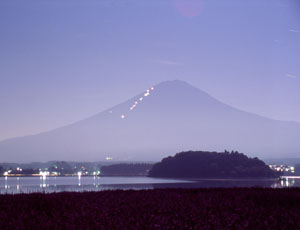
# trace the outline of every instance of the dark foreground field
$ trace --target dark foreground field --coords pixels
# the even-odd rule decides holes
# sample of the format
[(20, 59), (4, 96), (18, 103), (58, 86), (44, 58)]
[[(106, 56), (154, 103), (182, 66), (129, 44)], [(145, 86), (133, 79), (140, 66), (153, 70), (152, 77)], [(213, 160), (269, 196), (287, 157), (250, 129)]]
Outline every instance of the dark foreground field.
[(118, 229), (226, 229), (300, 229), (300, 189), (266, 189), (254, 188), (246, 189), (235, 188), (231, 189), (167, 189), (132, 191), (112, 191), (77, 193), (66, 193), (15, 195), (0, 195), (0, 229), (14, 230), (19, 229), (103, 229), (107, 230)]

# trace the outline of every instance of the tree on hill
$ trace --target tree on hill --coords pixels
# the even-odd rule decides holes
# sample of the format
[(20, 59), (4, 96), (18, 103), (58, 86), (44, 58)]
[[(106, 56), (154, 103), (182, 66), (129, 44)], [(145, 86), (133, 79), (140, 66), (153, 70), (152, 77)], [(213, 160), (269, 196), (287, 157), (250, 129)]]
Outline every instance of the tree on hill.
[(67, 174), (73, 174), (74, 172), (74, 171), (71, 165), (64, 161), (59, 161), (61, 162), (57, 162), (53, 163), (51, 167), (49, 167), (49, 171), (52, 172), (58, 172), (62, 174), (62, 175)]
[(216, 152), (194, 151), (177, 153), (174, 157), (169, 156), (153, 166), (149, 173), (149, 176), (154, 177), (184, 178), (275, 178), (279, 176), (278, 173), (272, 170), (262, 161), (257, 158), (249, 158), (244, 154), (234, 151), (230, 152), (226, 151), (220, 153)]

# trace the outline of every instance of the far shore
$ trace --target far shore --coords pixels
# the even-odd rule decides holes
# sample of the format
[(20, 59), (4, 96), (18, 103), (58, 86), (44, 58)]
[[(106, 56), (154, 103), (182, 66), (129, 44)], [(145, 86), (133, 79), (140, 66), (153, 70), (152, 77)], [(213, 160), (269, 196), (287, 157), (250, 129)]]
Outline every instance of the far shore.
[[(207, 181), (276, 181), (287, 178), (293, 179), (300, 179), (300, 176), (292, 176), (294, 177), (288, 176), (280, 176), (282, 177), (274, 178), (181, 178), (161, 177), (149, 177), (151, 178), (155, 178), (173, 180), (181, 180), (194, 182)], [(142, 175), (98, 175), (100, 176), (95, 176), (100, 178), (103, 177), (148, 177), (150, 176)], [(43, 177), (39, 174), (32, 174), (28, 175), (20, 174), (15, 174), (13, 175), (9, 175), (5, 176), (1, 175), (0, 177), (8, 177), (6, 178), (13, 177)], [(78, 177), (78, 175), (74, 174), (67, 174), (65, 175), (47, 175), (47, 178), (52, 177), (50, 178), (57, 177)], [(79, 177), (95, 177), (92, 175), (82, 175)]]

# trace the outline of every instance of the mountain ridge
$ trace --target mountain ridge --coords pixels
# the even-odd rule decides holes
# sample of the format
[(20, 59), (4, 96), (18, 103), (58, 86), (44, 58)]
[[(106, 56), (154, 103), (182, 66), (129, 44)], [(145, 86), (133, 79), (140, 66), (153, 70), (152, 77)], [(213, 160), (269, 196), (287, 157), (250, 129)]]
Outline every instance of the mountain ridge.
[[(33, 157), (37, 160), (56, 160), (60, 157), (64, 160), (71, 158), (93, 160), (101, 160), (107, 156), (113, 156), (117, 160), (133, 160), (139, 158), (143, 155), (146, 159), (159, 159), (175, 152), (192, 149), (197, 150), (222, 150), (226, 149), (243, 151), (247, 153), (258, 154), (267, 150), (277, 150), (271, 146), (280, 140), (283, 144), (282, 150), (276, 152), (284, 151), (284, 145), (292, 156), (300, 152), (300, 146), (294, 143), (296, 139), (300, 137), (300, 126), (297, 122), (279, 121), (237, 109), (218, 100), (207, 93), (182, 81), (177, 80), (163, 82), (152, 87), (128, 100), (80, 121), (48, 131), (37, 134), (21, 137), (11, 138), (0, 142), (0, 154), (8, 152), (22, 160), (22, 156)], [(253, 146), (263, 146), (262, 138), (266, 138), (267, 145), (260, 149)], [(284, 135), (280, 134), (283, 129)], [(285, 137), (289, 136), (292, 141)], [(52, 155), (54, 159), (48, 158)]]
[[(59, 129), (71, 126), (75, 124), (97, 116), (101, 114), (102, 113), (108, 112), (113, 108), (123, 104), (129, 101), (134, 100), (137, 98), (141, 95), (143, 95), (143, 93), (141, 93), (129, 99), (124, 102), (119, 103), (109, 108), (95, 114), (68, 124), (62, 125), (62, 126), (43, 131), (37, 133), (24, 135), (20, 136), (11, 137), (6, 139), (0, 140), (0, 143), (6, 141), (30, 136), (34, 136), (54, 131), (58, 129)], [(187, 84), (192, 87), (206, 94), (220, 103), (239, 111), (242, 112), (248, 113), (262, 118), (279, 122), (284, 122), (291, 123), (296, 125), (300, 125), (300, 123), (296, 121), (292, 120), (284, 120), (276, 119), (265, 116), (249, 111), (237, 108), (212, 96), (208, 93), (184, 81), (180, 80), (170, 80), (166, 81), (163, 81), (153, 86), (155, 86), (166, 83), (175, 82), (181, 82)]]

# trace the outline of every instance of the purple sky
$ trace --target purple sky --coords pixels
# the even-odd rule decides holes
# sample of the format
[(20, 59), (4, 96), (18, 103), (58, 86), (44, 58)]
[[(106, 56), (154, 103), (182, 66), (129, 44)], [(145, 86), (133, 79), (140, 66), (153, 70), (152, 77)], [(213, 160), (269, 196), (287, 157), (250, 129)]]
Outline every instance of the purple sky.
[(153, 85), (165, 80), (181, 79), (207, 92), (221, 101), (241, 109), (276, 119), (300, 121), (300, 7), (296, 0), (205, 0), (42, 0), (9, 0), (0, 2), (0, 140), (16, 136), (22, 136), (52, 129), (87, 117), (128, 99)]

